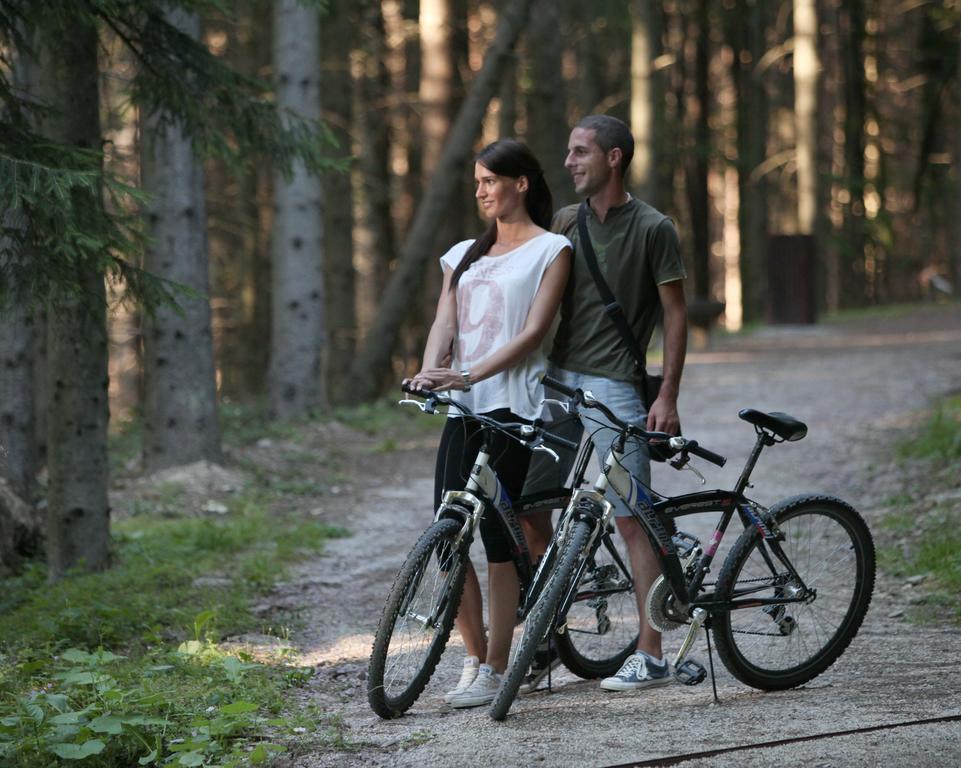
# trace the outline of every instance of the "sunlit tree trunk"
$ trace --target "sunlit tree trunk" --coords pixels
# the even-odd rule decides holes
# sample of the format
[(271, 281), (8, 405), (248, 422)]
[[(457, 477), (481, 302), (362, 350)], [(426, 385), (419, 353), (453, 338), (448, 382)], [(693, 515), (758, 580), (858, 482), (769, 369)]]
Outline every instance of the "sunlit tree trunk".
[(658, 116), (664, 109), (663, 92), (653, 64), (660, 53), (660, 10), (652, 0), (633, 0), (630, 7), (632, 28), (631, 47), (631, 127), (635, 140), (635, 153), (630, 169), (631, 186), (639, 197), (655, 206), (659, 204), (657, 192), (658, 175), (657, 165), (660, 148), (658, 144)]
[[(345, 402), (345, 372), (349, 369), (356, 339), (356, 315), (353, 255), (353, 205), (350, 171), (343, 173), (327, 173), (324, 178), (325, 220), (324, 233), (326, 265), (327, 326), (329, 330), (328, 356), (326, 365), (328, 393), (333, 403)], [(339, 143), (338, 156), (347, 157), (351, 155), (352, 84), (350, 69), (350, 51), (355, 38), (351, 21), (352, 3), (340, 0), (332, 8), (322, 27), (323, 80), (325, 84), (324, 120)], [(379, 4), (373, 3), (373, 7), (379, 16)]]
[[(56, 297), (48, 319), (48, 364), (50, 381), (48, 415), (48, 500), (47, 555), (48, 579), (55, 582), (73, 567), (96, 572), (109, 564), (109, 527), (107, 443), (108, 393), (106, 299), (103, 275), (83, 260), (75, 265), (74, 281), (81, 291)], [(53, 108), (44, 125), (44, 133), (55, 142), (99, 151), (101, 140), (98, 85), (98, 42), (96, 29), (92, 25), (62, 30), (54, 21), (40, 33), (40, 97)], [(75, 192), (83, 197), (75, 202), (97, 216), (102, 205), (98, 190)]]
[[(274, 190), (275, 214), (272, 241), (272, 298), (271, 351), (268, 385), (269, 412), (273, 418), (291, 419), (324, 404), (320, 359), (326, 342), (323, 266), (323, 214), (321, 180), (296, 162), (289, 178), (276, 175)], [(319, 45), (320, 29), (318, 11), (301, 5), (297, 0), (278, 0), (274, 6), (274, 75), (278, 103), (282, 108), (314, 120), (320, 118)]]
[[(145, 268), (154, 274), (186, 286), (199, 295), (177, 297), (178, 308), (162, 307), (144, 318), (144, 428), (143, 451), (144, 467), (148, 472), (202, 460), (217, 461), (221, 459), (209, 294), (209, 273), (203, 167), (182, 127), (165, 114), (146, 115), (143, 133), (143, 185), (148, 194), (147, 215), (151, 240), (145, 254)], [(167, 18), (187, 34), (197, 37), (201, 28), (198, 16), (175, 11)]]
[(502, 12), (495, 38), (487, 52), (482, 69), (474, 79), (438, 161), (433, 183), (427, 188), (390, 280), (374, 325), (355, 359), (350, 376), (351, 391), (360, 399), (371, 399), (379, 393), (389, 370), (399, 326), (407, 310), (409, 299), (421, 281), (425, 264), (436, 255), (431, 246), (451, 198), (458, 193), (463, 171), (471, 156), (473, 142), (480, 129), (486, 109), (497, 88), (498, 82), (514, 46), (526, 23), (532, 0), (510, 0)]
[(816, 0), (794, 0), (794, 61), (796, 153), (798, 204), (798, 233), (803, 234), (814, 234), (817, 214), (817, 146), (816, 125), (818, 60), (816, 47), (817, 31)]

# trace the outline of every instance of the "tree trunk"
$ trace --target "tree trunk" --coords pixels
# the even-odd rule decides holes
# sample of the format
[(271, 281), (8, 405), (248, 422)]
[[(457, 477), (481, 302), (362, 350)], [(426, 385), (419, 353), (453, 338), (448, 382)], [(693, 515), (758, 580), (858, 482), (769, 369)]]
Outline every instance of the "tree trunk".
[[(955, 201), (954, 244), (951, 250), (954, 282), (954, 295), (961, 298), (961, 131), (956, 127), (955, 131), (954, 158), (955, 188)], [(954, 86), (957, 102), (961, 104), (961, 41), (957, 47), (957, 73), (954, 80)]]
[[(109, 564), (109, 511), (107, 495), (108, 472), (107, 453), (108, 397), (107, 345), (104, 278), (98, 269), (84, 260), (75, 264), (76, 292), (58, 295), (49, 312), (48, 327), (49, 404), (48, 409), (48, 501), (47, 552), (48, 580), (59, 580), (69, 569), (102, 570)], [(98, 46), (96, 29), (84, 26), (64, 30), (54, 23), (40, 31), (40, 96), (52, 109), (43, 129), (52, 141), (93, 150), (100, 149)], [(102, 202), (98, 191), (79, 191), (77, 205), (99, 216)]]
[(552, 10), (557, 0), (537, 0), (532, 7), (527, 48), (530, 64), (530, 74), (527, 92), (527, 142), (544, 169), (545, 176), (553, 196), (555, 209), (576, 201), (570, 175), (564, 166), (570, 129), (568, 122), (564, 88), (559, 86), (558, 79), (562, 70), (562, 46), (558, 45), (558, 21)]
[[(357, 335), (353, 254), (353, 206), (350, 171), (343, 173), (327, 173), (323, 179), (325, 207), (324, 212), (324, 250), (326, 257), (327, 326), (329, 330), (328, 355), (325, 368), (328, 393), (333, 403), (344, 403), (347, 397), (344, 374), (349, 368)], [(351, 3), (341, 0), (333, 6), (322, 28), (323, 76), (326, 97), (323, 112), (324, 120), (339, 143), (338, 155), (345, 157), (351, 155), (352, 86), (350, 68), (350, 52), (354, 39), (350, 10)], [(374, 6), (379, 16), (379, 3)], [(386, 226), (390, 228), (389, 215)]]
[(382, 301), (379, 315), (355, 361), (350, 374), (351, 390), (359, 400), (368, 400), (377, 396), (388, 372), (399, 326), (408, 308), (409, 299), (421, 281), (425, 264), (433, 256), (432, 247), (435, 234), (460, 181), (462, 170), (470, 158), (473, 141), (479, 130), (487, 107), (496, 90), (499, 78), (514, 46), (526, 23), (532, 0), (512, 0), (503, 10), (495, 37), (487, 53), (483, 67), (474, 80), (441, 153), (435, 174), (419, 207)]
[[(148, 472), (202, 460), (219, 461), (221, 457), (209, 297), (209, 277), (203, 168), (181, 126), (164, 114), (148, 115), (143, 130), (143, 188), (152, 196), (147, 207), (151, 241), (145, 255), (145, 268), (156, 275), (179, 283), (200, 294), (194, 297), (177, 297), (178, 308), (162, 307), (144, 320), (144, 468)], [(196, 38), (200, 31), (199, 17), (176, 10), (167, 18), (184, 32)]]
[(694, 298), (701, 300), (709, 300), (711, 291), (710, 270), (710, 239), (708, 173), (708, 160), (710, 155), (711, 139), (709, 123), (710, 101), (709, 80), (709, 13), (707, 0), (698, 0), (695, 21), (692, 29), (695, 41), (694, 95), (690, 101), (694, 130), (694, 145), (689, 151), (686, 165), (686, 183), (691, 215), (691, 224), (694, 252)]
[[(382, 8), (375, 3), (366, 8), (362, 20), (363, 35), (359, 50), (355, 52), (354, 120), (356, 140), (354, 151), (358, 159), (358, 171), (354, 174), (358, 203), (358, 234), (356, 241), (355, 267), (360, 278), (357, 295), (359, 339), (363, 339), (374, 321), (396, 250), (392, 203), (390, 168), (390, 122), (383, 117), (391, 86), (385, 63), (388, 59), (385, 23)], [(419, 142), (414, 136), (401, 130), (401, 140), (406, 139), (407, 148), (400, 149), (410, 161), (409, 147)], [(403, 181), (416, 184), (417, 170), (408, 166)], [(396, 116), (395, 123), (398, 130), (407, 128), (408, 120)], [(396, 87), (406, 88), (407, 76), (399, 73)]]
[(33, 325), (31, 313), (19, 307), (14, 308), (0, 316), (0, 478), (5, 479), (16, 494), (28, 501), (32, 500), (37, 467), (34, 415), (33, 346)]
[(844, 115), (844, 156), (845, 160), (844, 185), (849, 194), (848, 202), (842, 205), (843, 225), (841, 261), (841, 299), (846, 304), (863, 304), (864, 297), (858, 274), (858, 265), (864, 261), (866, 239), (864, 199), (865, 167), (865, 135), (866, 101), (863, 57), (864, 11), (861, 0), (847, 0), (840, 4), (837, 11), (843, 73)]
[[(323, 221), (322, 186), (319, 178), (308, 173), (301, 163), (295, 163), (291, 178), (275, 177), (275, 216), (272, 242), (273, 270), (271, 358), (268, 382), (269, 412), (273, 418), (291, 419), (324, 404), (325, 394), (322, 390), (321, 357), (326, 341), (323, 266)], [(274, 74), (279, 106), (313, 120), (320, 117), (319, 50), (319, 18), (316, 10), (301, 6), (297, 0), (278, 0), (274, 7)]]
[(767, 212), (765, 176), (757, 171), (767, 157), (767, 134), (768, 104), (760, 70), (758, 65), (765, 52), (765, 5), (762, 0), (739, 0), (735, 10), (734, 28), (735, 50), (734, 59), (737, 107), (738, 182), (739, 202), (738, 220), (741, 248), (740, 265), (744, 322), (751, 322), (763, 316), (766, 281), (766, 244)]
[(816, 127), (818, 58), (816, 49), (817, 29), (817, 18), (815, 0), (794, 0), (794, 63), (796, 155), (798, 202), (798, 234), (814, 234), (817, 215), (817, 132)]
[(654, 61), (661, 54), (660, 23), (658, 4), (649, 0), (632, 0), (630, 9), (632, 29), (631, 46), (631, 127), (635, 140), (635, 153), (630, 169), (630, 182), (636, 195), (656, 207), (658, 203), (657, 186), (658, 179), (657, 164), (660, 149), (658, 145), (657, 116), (663, 109), (663, 91), (659, 83), (660, 79), (654, 69)]

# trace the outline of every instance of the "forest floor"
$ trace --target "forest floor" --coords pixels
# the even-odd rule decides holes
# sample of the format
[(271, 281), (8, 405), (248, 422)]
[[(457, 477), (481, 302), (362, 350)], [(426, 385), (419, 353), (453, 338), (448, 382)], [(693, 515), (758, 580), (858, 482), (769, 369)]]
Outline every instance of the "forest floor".
[[(803, 688), (766, 694), (743, 686), (716, 664), (720, 705), (714, 705), (709, 682), (697, 687), (670, 686), (642, 693), (610, 694), (561, 670), (554, 678), (553, 690), (522, 698), (504, 723), (491, 722), (484, 709), (452, 711), (441, 706), (440, 695), (453, 684), (463, 654), (455, 633), (437, 672), (419, 702), (402, 718), (385, 722), (373, 714), (366, 703), (366, 668), (374, 631), (388, 589), (406, 553), (431, 516), (433, 452), (440, 423), (418, 414), (399, 435), (344, 429), (335, 439), (341, 483), (311, 511), (352, 535), (328, 542), (322, 556), (300, 563), (262, 606), (262, 611), (300, 611), (304, 626), (291, 639), (297, 664), (316, 668), (310, 683), (293, 694), (327, 712), (337, 734), (308, 741), (282, 760), (294, 766), (615, 765), (687, 755), (683, 765), (765, 765), (772, 764), (863, 765), (912, 763), (915, 767), (961, 762), (961, 636), (956, 617), (925, 598), (925, 574), (908, 578), (896, 569), (880, 572), (871, 609), (860, 633), (837, 664)], [(958, 479), (925, 461), (897, 457), (898, 444), (910, 438), (932, 401), (961, 391), (961, 305), (904, 308), (805, 327), (764, 328), (734, 336), (715, 336), (705, 348), (689, 352), (679, 404), (686, 433), (730, 460), (723, 470), (702, 466), (710, 487), (731, 487), (753, 441), (753, 431), (736, 416), (741, 407), (785, 411), (808, 423), (809, 435), (802, 441), (766, 451), (754, 476), (752, 497), (765, 504), (800, 491), (832, 492), (858, 507), (873, 529), (880, 553), (898, 552), (906, 524), (898, 510), (961, 509)], [(653, 487), (667, 493), (698, 489), (692, 475), (658, 465)], [(666, 635), (666, 651), (673, 653), (682, 636)], [(693, 756), (705, 750), (732, 750), (709, 758)]]

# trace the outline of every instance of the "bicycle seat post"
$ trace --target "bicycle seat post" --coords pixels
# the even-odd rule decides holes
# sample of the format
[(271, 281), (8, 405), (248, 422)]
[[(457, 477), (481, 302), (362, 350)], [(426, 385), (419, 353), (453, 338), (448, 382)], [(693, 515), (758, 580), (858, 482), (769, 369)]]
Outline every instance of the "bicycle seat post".
[(735, 493), (742, 494), (749, 485), (750, 476), (764, 447), (769, 445), (773, 445), (775, 441), (772, 436), (763, 430), (758, 429), (757, 432), (757, 439), (750, 455), (743, 469), (735, 487)]

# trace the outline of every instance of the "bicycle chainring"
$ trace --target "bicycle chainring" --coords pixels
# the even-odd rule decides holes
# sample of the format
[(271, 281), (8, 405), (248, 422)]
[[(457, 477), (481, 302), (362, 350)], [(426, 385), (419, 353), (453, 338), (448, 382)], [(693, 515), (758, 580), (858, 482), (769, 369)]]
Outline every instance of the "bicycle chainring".
[(674, 631), (688, 624), (688, 618), (683, 606), (678, 605), (665, 577), (661, 575), (656, 579), (648, 593), (645, 604), (648, 622), (653, 628), (663, 633)]

